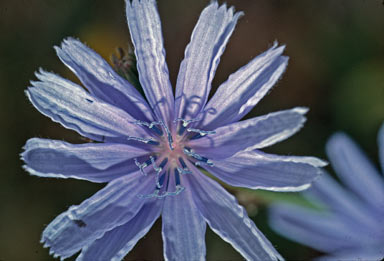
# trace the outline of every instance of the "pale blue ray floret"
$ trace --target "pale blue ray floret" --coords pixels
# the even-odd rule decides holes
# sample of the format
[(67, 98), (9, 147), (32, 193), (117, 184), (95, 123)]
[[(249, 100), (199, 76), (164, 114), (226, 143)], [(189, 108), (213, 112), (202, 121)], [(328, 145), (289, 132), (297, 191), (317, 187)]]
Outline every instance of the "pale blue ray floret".
[[(331, 164), (344, 186), (335, 181), (329, 174), (325, 174), (315, 182), (311, 189), (306, 191), (305, 196), (314, 204), (321, 210), (310, 209), (286, 204), (277, 204), (272, 206), (270, 212), (270, 222), (275, 231), (293, 240), (309, 246), (324, 253), (319, 259), (324, 260), (383, 260), (384, 253), (384, 178), (356, 144), (345, 133), (336, 133), (329, 140), (326, 148)], [(384, 170), (384, 123), (379, 131), (378, 140), (381, 169)]]
[(287, 66), (288, 58), (283, 56), (284, 46), (273, 45), (270, 49), (256, 57), (229, 77), (208, 101), (213, 78), (221, 56), (242, 12), (238, 12), (212, 1), (202, 12), (193, 32), (180, 67), (174, 95), (169, 79), (159, 17), (155, 0), (126, 0), (126, 14), (135, 53), (139, 78), (145, 97), (125, 79), (121, 77), (95, 52), (77, 40), (69, 38), (55, 49), (62, 62), (74, 72), (85, 88), (54, 74), (43, 71), (36, 73), (38, 81), (32, 82), (26, 93), (31, 102), (40, 112), (66, 127), (93, 141), (82, 144), (71, 144), (63, 141), (35, 138), (28, 140), (22, 154), (25, 169), (33, 175), (44, 177), (73, 178), (108, 184), (89, 199), (57, 216), (44, 230), (41, 241), (53, 255), (64, 259), (80, 252), (76, 260), (122, 260), (161, 215), (165, 260), (205, 260), (205, 241), (206, 224), (248, 260), (278, 260), (282, 258), (249, 217), (233, 196), (215, 181), (202, 173), (203, 169), (232, 186), (279, 191), (296, 191), (306, 189), (319, 174), (324, 162), (312, 157), (281, 156), (263, 153), (260, 149), (286, 139), (298, 131), (305, 122), (305, 108), (296, 108), (240, 121), (268, 92), (281, 76)]

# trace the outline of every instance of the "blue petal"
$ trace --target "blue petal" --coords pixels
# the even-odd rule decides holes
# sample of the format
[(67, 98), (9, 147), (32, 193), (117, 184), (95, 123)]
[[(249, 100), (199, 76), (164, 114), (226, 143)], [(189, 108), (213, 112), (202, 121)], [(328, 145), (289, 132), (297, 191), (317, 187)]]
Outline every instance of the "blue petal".
[(63, 141), (33, 138), (28, 140), (24, 148), (25, 151), (21, 154), (23, 161), (27, 164), (23, 167), (32, 174), (43, 177), (70, 178), (83, 179), (95, 182), (107, 182), (135, 171), (138, 169), (134, 162), (133, 158), (147, 154), (147, 151), (136, 147), (120, 144), (97, 143), (75, 144), (71, 144)]
[(302, 244), (310, 246), (318, 250), (326, 252), (331, 252), (348, 247), (352, 244), (355, 244), (360, 235), (356, 234), (356, 231), (351, 230), (349, 226), (337, 218), (318, 211), (306, 209), (301, 207), (281, 204), (275, 204), (270, 209), (270, 215), (269, 220), (272, 227), (276, 232), (280, 233), (289, 238)]
[(371, 211), (371, 210), (367, 204), (363, 202), (353, 194), (341, 187), (341, 186), (326, 173), (313, 183), (312, 188), (306, 192), (306, 196), (308, 196), (310, 200), (316, 199), (321, 201), (332, 213), (345, 222), (351, 222), (359, 226), (353, 225), (355, 231), (360, 231), (363, 235), (367, 231), (372, 231), (369, 233), (375, 234), (381, 232), (377, 228), (380, 224), (381, 217), (375, 217), (376, 213)]
[(103, 236), (84, 248), (76, 260), (78, 261), (93, 260), (109, 260), (113, 261), (122, 260), (136, 244), (150, 229), (160, 215), (162, 207), (163, 200), (153, 199), (151, 200), (147, 200), (145, 204), (137, 215), (124, 225), (117, 227), (110, 231), (106, 232)]
[(362, 249), (358, 247), (357, 248), (355, 247), (333, 253), (330, 255), (322, 256), (315, 259), (314, 261), (349, 261), (354, 260), (358, 261), (362, 260), (377, 261), (382, 261), (384, 257), (384, 250), (383, 245), (378, 242), (378, 245), (373, 248), (369, 249)]
[(314, 179), (318, 177), (321, 171), (318, 167), (326, 166), (326, 163), (316, 158), (308, 157), (281, 156), (266, 154), (259, 151), (242, 151), (229, 158), (220, 161), (214, 161), (214, 167), (204, 166), (206, 170), (231, 186), (237, 186), (255, 189), (262, 189), (274, 191), (300, 191), (308, 188)]
[(153, 120), (152, 111), (146, 101), (136, 89), (127, 81), (118, 75), (102, 57), (86, 46), (79, 41), (71, 38), (69, 38), (62, 43), (61, 48), (55, 47), (58, 56), (77, 76), (92, 94), (103, 101), (123, 109), (135, 118), (142, 120), (151, 121)]
[(261, 232), (257, 228), (252, 220), (248, 216), (244, 208), (238, 204), (235, 198), (227, 192), (216, 182), (201, 173), (193, 166), (189, 163), (189, 168), (193, 171), (193, 175), (188, 175), (184, 176), (188, 181), (189, 185), (187, 189), (191, 189), (193, 194), (195, 203), (201, 213), (213, 231), (219, 235), (224, 240), (229, 243), (247, 260), (283, 260), (283, 259)]
[(290, 110), (280, 111), (238, 122), (216, 129), (215, 134), (207, 135), (206, 137), (190, 141), (189, 143), (196, 151), (198, 153), (211, 159), (221, 159), (229, 157), (243, 150), (250, 150), (262, 148), (269, 146), (285, 139), (291, 136), (299, 130), (303, 125), (305, 121), (304, 115), (307, 111), (307, 109), (298, 107)]
[(190, 260), (192, 261), (205, 260), (206, 251), (205, 242), (205, 237), (206, 225), (205, 221), (199, 212), (193, 200), (192, 192), (188, 187), (188, 183), (183, 184), (187, 187), (183, 192), (176, 196), (170, 196), (165, 199), (164, 207), (162, 217), (162, 232), (164, 252), (164, 256), (165, 260)]
[(379, 154), (379, 158), (381, 166), (382, 173), (384, 173), (384, 124), (383, 124), (380, 129), (378, 134), (378, 138)]
[(132, 41), (135, 47), (135, 52), (137, 59), (137, 64), (139, 75), (139, 79), (149, 103), (159, 119), (161, 119), (166, 122), (173, 117), (174, 103), (174, 98), (171, 85), (169, 78), (169, 74), (165, 59), (165, 51), (163, 46), (163, 42), (160, 19), (158, 14), (155, 0), (132, 0), (134, 1), (126, 0), (126, 13)]
[(63, 258), (70, 257), (83, 248), (102, 236), (108, 231), (113, 229), (126, 223), (136, 216), (146, 201), (138, 197), (138, 195), (151, 193), (153, 189), (153, 180), (143, 176), (140, 172), (122, 177), (111, 182), (104, 188), (88, 199), (77, 206), (71, 206), (68, 210), (57, 217), (47, 226), (42, 235), (41, 243), (44, 243), (44, 247), (50, 247), (50, 253)]
[(327, 144), (327, 153), (333, 168), (345, 185), (346, 185), (368, 204), (369, 204), (376, 209), (384, 209), (384, 183), (383, 179), (379, 173), (374, 167), (372, 163), (364, 154), (356, 144), (346, 135), (342, 133), (337, 133), (330, 138)]
[(282, 56), (285, 46), (277, 47), (277, 42), (273, 47), (255, 58), (245, 66), (241, 68), (229, 77), (227, 81), (220, 86), (198, 117), (202, 119), (201, 125), (203, 129), (209, 130), (238, 121), (244, 116), (260, 101), (279, 79), (286, 68), (288, 61), (288, 57)]
[(194, 118), (200, 111), (206, 103), (211, 87), (212, 81), (221, 56), (230, 37), (236, 25), (238, 18), (244, 13), (240, 12), (235, 14), (233, 8), (227, 9), (225, 4), (218, 8), (218, 3), (214, 1), (203, 10), (191, 36), (191, 41), (185, 51), (185, 57), (181, 64), (176, 87), (176, 112), (179, 117), (186, 119)]
[(103, 141), (105, 137), (110, 137), (145, 136), (146, 132), (139, 126), (132, 122), (137, 121), (124, 111), (112, 105), (103, 102), (89, 94), (81, 87), (65, 79), (51, 73), (41, 71), (35, 75), (42, 81), (32, 82), (33, 87), (29, 87), (26, 93), (31, 102), (40, 112), (49, 117), (54, 121), (61, 123), (64, 127), (75, 130), (82, 135), (95, 140)]

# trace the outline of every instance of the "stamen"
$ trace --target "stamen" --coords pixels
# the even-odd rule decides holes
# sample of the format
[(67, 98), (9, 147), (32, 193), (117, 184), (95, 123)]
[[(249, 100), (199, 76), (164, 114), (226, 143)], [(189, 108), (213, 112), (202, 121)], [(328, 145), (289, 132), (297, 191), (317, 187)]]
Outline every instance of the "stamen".
[(213, 165), (214, 167), (214, 164), (211, 160), (207, 159), (207, 161), (198, 161), (194, 163), (196, 166), (207, 165), (212, 167)]
[(182, 118), (178, 118), (174, 120), (174, 123), (181, 122), (182, 122), (182, 123), (179, 129), (178, 134), (180, 137), (184, 132), (184, 131), (186, 128), (190, 123), (200, 121), (200, 119), (194, 119), (186, 120)]
[(138, 137), (128, 136), (127, 140), (133, 140), (141, 142), (152, 145), (159, 145), (160, 143), (150, 138), (144, 138)]
[[(141, 163), (136, 159), (138, 158), (134, 158), (135, 163), (137, 167), (139, 167), (141, 173), (145, 176), (147, 176), (147, 173), (145, 173), (144, 168), (150, 165), (151, 163), (152, 165), (152, 159), (151, 159), (148, 160), (142, 163)], [(150, 157), (152, 158), (152, 156)]]
[(177, 167), (177, 169), (180, 173), (181, 175), (188, 174), (192, 174), (192, 172), (187, 168), (183, 169), (179, 167)]
[[(143, 126), (147, 126), (148, 128), (152, 129), (161, 136), (163, 135), (163, 131), (155, 126), (158, 125), (162, 126), (167, 134), (168, 141), (170, 149), (173, 150), (174, 150), (173, 145), (173, 140), (171, 132), (169, 130), (168, 126), (161, 121), (153, 122), (150, 123), (139, 120), (138, 120), (134, 122), (135, 124)], [(161, 144), (157, 142), (156, 142), (157, 144), (155, 145)]]
[(173, 150), (174, 150), (173, 145), (173, 140), (172, 135), (167, 126), (167, 125), (162, 122), (161, 121), (161, 125), (162, 125), (164, 129), (167, 134), (168, 141), (170, 149)]
[(163, 169), (163, 168), (166, 164), (168, 160), (166, 157), (162, 162), (160, 166), (157, 166), (155, 160), (156, 159), (152, 156), (150, 156), (150, 159), (153, 167), (156, 172), (156, 186), (157, 188), (161, 188), (162, 186), (162, 184), (160, 184), (159, 179), (160, 174)]
[(178, 172), (182, 175), (187, 174), (192, 174), (192, 173), (187, 167), (183, 159), (180, 156), (179, 161), (183, 168), (177, 167)]
[(194, 119), (186, 120), (182, 118), (177, 118), (175, 121), (174, 119), (174, 123), (181, 122), (179, 121), (183, 122), (182, 125), (183, 127), (187, 127), (189, 124), (190, 123), (200, 121), (200, 119)]
[(195, 166), (199, 166), (203, 164), (211, 166), (215, 165), (214, 164), (212, 161), (207, 158), (200, 155), (194, 152), (191, 148), (185, 147), (183, 150), (183, 151), (186, 155), (191, 157), (197, 160), (199, 160), (193, 164), (197, 165)]
[(157, 125), (161, 125), (161, 123), (159, 122), (152, 122), (150, 123), (139, 120), (138, 120), (134, 122), (134, 124), (144, 126), (146, 126), (154, 131), (160, 136), (164, 135), (163, 134), (162, 130), (159, 128), (155, 126)]
[(217, 132), (213, 131), (208, 131), (197, 129), (191, 128), (187, 128), (187, 131), (190, 132), (194, 132), (198, 133), (201, 137), (203, 137), (210, 134), (214, 134)]
[[(186, 187), (181, 186), (180, 183), (180, 178), (176, 169), (175, 170), (175, 185), (176, 190), (171, 192), (167, 191), (160, 193), (160, 187), (157, 186), (157, 184), (155, 190), (153, 193), (145, 195), (141, 194), (137, 195), (137, 197), (142, 198), (163, 198), (169, 196), (175, 196), (181, 193), (185, 188)], [(164, 174), (160, 176), (159, 183), (160, 186), (163, 186), (165, 180), (166, 174), (165, 172)], [(167, 175), (168, 173), (167, 185), (165, 189), (166, 191), (168, 188), (170, 171), (168, 171)], [(162, 163), (162, 164), (159, 165), (163, 165), (164, 159)], [(166, 162), (164, 165), (165, 166)]]

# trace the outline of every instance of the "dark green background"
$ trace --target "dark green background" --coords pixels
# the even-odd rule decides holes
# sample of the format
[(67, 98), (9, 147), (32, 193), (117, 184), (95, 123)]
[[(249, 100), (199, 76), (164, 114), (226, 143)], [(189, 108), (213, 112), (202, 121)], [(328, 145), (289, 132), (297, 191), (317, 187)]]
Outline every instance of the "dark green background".
[[(328, 136), (338, 130), (344, 130), (354, 137), (373, 160), (377, 161), (376, 133), (384, 118), (384, 6), (381, 0), (242, 0), (226, 2), (245, 12), (233, 35), (222, 58), (213, 84), (215, 88), (227, 78), (229, 74), (272, 45), (274, 39), (287, 46), (286, 55), (290, 56), (289, 66), (283, 77), (270, 94), (261, 101), (248, 117), (297, 106), (309, 106), (308, 121), (303, 130), (287, 141), (269, 148), (268, 152), (296, 155), (313, 155), (325, 159), (324, 146)], [(47, 179), (30, 176), (22, 169), (19, 154), (23, 145), (28, 138), (35, 137), (61, 139), (77, 143), (82, 141), (78, 135), (61, 127), (37, 112), (25, 97), (24, 90), (34, 78), (34, 72), (40, 67), (74, 80), (73, 76), (55, 55), (53, 47), (69, 36), (79, 38), (107, 58), (119, 46), (125, 47), (130, 38), (125, 19), (124, 0), (0, 0), (0, 123), (0, 260), (51, 260), (46, 249), (39, 244), (40, 235), (45, 226), (56, 216), (73, 204), (78, 204), (103, 186), (83, 181)], [(201, 10), (210, 2), (206, 0), (159, 0), (158, 5), (162, 23), (171, 81), (175, 83), (179, 65), (192, 30)], [(284, 239), (271, 232), (266, 223), (267, 218), (265, 207), (275, 196), (260, 194), (252, 194), (231, 190), (247, 208), (251, 216), (284, 257), (288, 259), (308, 259), (320, 254), (314, 251)], [(157, 260), (162, 258), (162, 245), (159, 221), (154, 228), (130, 253), (126, 260)], [(207, 260), (241, 260), (240, 255), (210, 231), (207, 235)]]

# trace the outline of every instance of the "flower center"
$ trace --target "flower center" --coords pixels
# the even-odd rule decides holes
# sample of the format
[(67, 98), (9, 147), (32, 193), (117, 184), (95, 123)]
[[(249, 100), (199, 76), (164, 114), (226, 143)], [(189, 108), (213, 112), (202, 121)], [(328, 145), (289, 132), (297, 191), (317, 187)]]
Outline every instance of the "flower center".
[[(128, 139), (144, 142), (153, 146), (152, 152), (148, 159), (141, 163), (137, 158), (134, 159), (135, 163), (141, 171), (143, 175), (147, 176), (147, 174), (155, 173), (156, 181), (155, 191), (151, 194), (147, 195), (138, 195), (143, 198), (155, 197), (160, 198), (167, 196), (176, 195), (185, 189), (181, 184), (182, 179), (182, 175), (193, 173), (188, 168), (186, 162), (194, 163), (196, 166), (204, 164), (213, 166), (212, 161), (194, 152), (193, 149), (187, 146), (188, 140), (201, 138), (209, 134), (216, 133), (213, 131), (206, 131), (193, 128), (188, 128), (188, 125), (196, 120), (192, 120), (176, 119), (170, 127), (160, 121), (148, 123), (141, 121), (136, 122), (137, 125), (149, 127), (157, 138), (130, 138)], [(147, 167), (152, 166), (148, 172)]]

